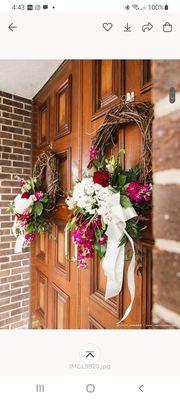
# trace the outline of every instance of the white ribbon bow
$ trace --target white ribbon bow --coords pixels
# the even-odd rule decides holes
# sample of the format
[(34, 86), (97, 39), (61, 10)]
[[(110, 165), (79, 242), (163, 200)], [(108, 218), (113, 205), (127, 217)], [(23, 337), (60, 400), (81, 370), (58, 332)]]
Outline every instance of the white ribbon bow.
[(134, 244), (132, 239), (129, 235), (126, 230), (126, 221), (137, 216), (137, 214), (133, 207), (123, 208), (120, 203), (120, 193), (115, 193), (110, 197), (108, 207), (110, 209), (112, 218), (108, 225), (106, 233), (108, 237), (106, 254), (103, 261), (103, 268), (107, 279), (105, 297), (106, 300), (119, 294), (122, 288), (123, 280), (124, 269), (125, 253), (125, 245), (119, 246), (121, 240), (124, 234), (126, 235), (130, 242), (133, 251), (133, 255), (131, 261), (129, 265), (127, 278), (128, 282), (128, 286), (130, 293), (131, 297), (131, 301), (123, 317), (119, 323), (125, 320), (129, 314), (131, 310), (134, 299), (135, 293), (135, 281), (134, 277), (135, 265), (135, 253)]

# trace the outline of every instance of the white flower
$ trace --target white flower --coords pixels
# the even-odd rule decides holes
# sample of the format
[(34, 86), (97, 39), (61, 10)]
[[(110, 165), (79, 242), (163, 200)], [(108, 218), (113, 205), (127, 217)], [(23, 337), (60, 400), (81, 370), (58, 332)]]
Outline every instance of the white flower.
[[(89, 214), (95, 214), (101, 206), (102, 208), (104, 204), (104, 203), (109, 196), (111, 196), (112, 193), (108, 187), (105, 188), (98, 184), (94, 182), (92, 177), (86, 177), (82, 179), (82, 181), (77, 183), (74, 188), (73, 194), (70, 201), (70, 207), (72, 203), (74, 207), (75, 205), (79, 207)], [(68, 205), (69, 201), (69, 199), (67, 203)]]
[(106, 168), (111, 175), (114, 171), (114, 166), (110, 163), (109, 162), (106, 166)]
[(106, 162), (106, 168), (111, 175), (113, 172), (114, 172), (116, 164), (116, 161), (115, 156), (114, 156), (110, 157), (110, 159), (107, 159)]
[(31, 207), (33, 203), (32, 196), (30, 196), (27, 200), (26, 198), (22, 198), (21, 195), (17, 195), (15, 198), (14, 203), (14, 209), (17, 214), (22, 214), (26, 211)]
[(76, 203), (73, 198), (72, 196), (67, 196), (67, 197), (65, 201), (67, 205), (69, 210), (73, 210), (75, 208), (76, 204)]

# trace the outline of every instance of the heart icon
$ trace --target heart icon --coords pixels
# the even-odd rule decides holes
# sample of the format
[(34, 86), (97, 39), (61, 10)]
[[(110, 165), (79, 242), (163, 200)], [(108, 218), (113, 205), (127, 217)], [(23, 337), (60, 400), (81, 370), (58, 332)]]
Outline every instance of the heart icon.
[(111, 30), (113, 26), (113, 24), (111, 23), (103, 23), (103, 27), (107, 32)]

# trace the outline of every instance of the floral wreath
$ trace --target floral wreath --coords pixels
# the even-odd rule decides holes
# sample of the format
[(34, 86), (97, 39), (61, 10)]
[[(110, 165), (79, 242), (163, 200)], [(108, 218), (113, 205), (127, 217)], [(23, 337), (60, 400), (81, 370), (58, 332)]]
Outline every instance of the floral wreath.
[[(142, 103), (138, 102), (126, 103), (122, 101), (119, 105), (110, 110), (106, 115), (104, 123), (100, 127), (92, 141), (93, 145), (89, 152), (89, 163), (83, 178), (75, 184), (73, 192), (67, 195), (66, 202), (71, 213), (65, 231), (71, 230), (74, 243), (77, 247), (77, 262), (80, 268), (85, 268), (88, 259), (93, 259), (95, 252), (103, 259), (102, 265), (107, 279), (105, 295), (106, 300), (119, 294), (122, 288), (124, 271), (124, 263), (127, 258), (130, 260), (127, 277), (131, 300), (130, 304), (120, 322), (124, 321), (130, 313), (135, 295), (135, 281), (134, 277), (136, 262), (140, 255), (136, 243), (142, 238), (142, 231), (147, 227), (143, 224), (147, 218), (144, 214), (151, 206), (152, 191), (151, 178), (151, 124), (153, 117), (153, 107), (148, 103)], [(143, 139), (143, 155), (141, 163), (128, 171), (121, 166), (120, 156), (125, 150), (120, 151), (117, 157), (113, 156), (107, 158), (105, 152), (106, 148), (115, 143), (119, 129), (123, 125), (132, 122), (136, 122), (140, 129)], [(128, 242), (131, 250), (126, 249)]]
[[(54, 211), (58, 199), (62, 193), (59, 183), (59, 177), (57, 165), (57, 157), (50, 148), (48, 150), (43, 152), (38, 158), (35, 164), (33, 176), (25, 181), (22, 177), (17, 177), (21, 189), (21, 193), (17, 195), (12, 203), (11, 203), (9, 208), (14, 216), (14, 222), (12, 230), (14, 235), (16, 238), (15, 249), (15, 253), (21, 253), (23, 249), (27, 247), (36, 237), (37, 234), (42, 233), (51, 234), (51, 222), (49, 218), (49, 213)], [(46, 180), (46, 186), (44, 183)]]

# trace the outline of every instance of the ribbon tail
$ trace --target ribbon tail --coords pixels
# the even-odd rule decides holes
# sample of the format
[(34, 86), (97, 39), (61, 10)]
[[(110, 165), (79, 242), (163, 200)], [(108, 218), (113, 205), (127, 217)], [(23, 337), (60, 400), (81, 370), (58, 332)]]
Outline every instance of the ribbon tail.
[(16, 237), (16, 229), (17, 221), (17, 217), (15, 216), (13, 225), (12, 230), (13, 235)]
[(25, 237), (22, 235), (20, 235), (17, 239), (15, 245), (15, 254), (20, 253), (22, 253), (23, 247), (25, 241)]
[(130, 312), (131, 311), (134, 300), (135, 294), (135, 279), (134, 275), (135, 269), (135, 253), (134, 244), (132, 239), (123, 227), (123, 230), (125, 234), (128, 238), (131, 244), (132, 250), (133, 250), (133, 254), (128, 270), (127, 278), (128, 282), (128, 287), (130, 292), (131, 300), (130, 304), (126, 310), (125, 313), (122, 318), (118, 323), (119, 324), (123, 322), (126, 319)]
[(116, 254), (116, 259), (114, 262), (111, 256), (113, 254), (112, 251), (112, 246), (109, 253), (107, 253), (107, 258), (105, 255), (105, 258), (103, 262), (103, 267), (108, 266), (109, 270), (107, 274), (107, 268), (104, 268), (106, 275), (107, 279), (105, 295), (105, 300), (106, 300), (115, 296), (119, 294), (122, 288), (123, 279), (124, 265), (125, 249), (125, 245), (120, 248), (118, 248), (118, 243), (116, 243), (116, 252), (119, 251)]

